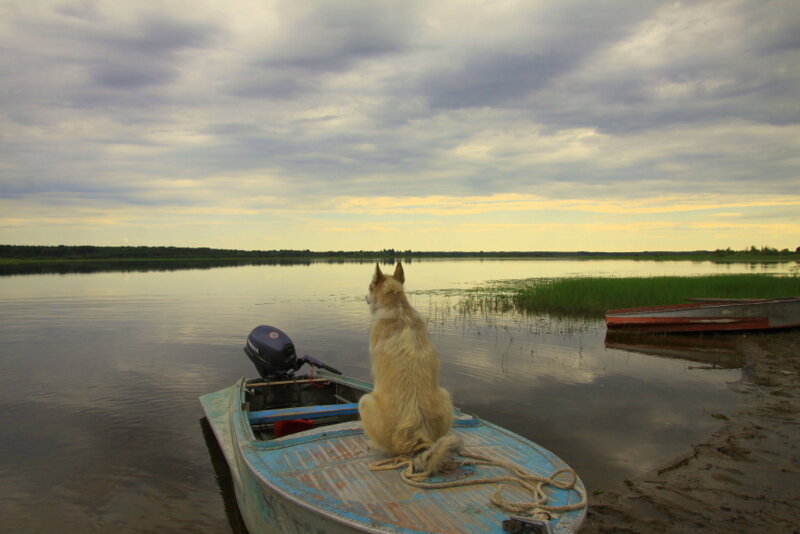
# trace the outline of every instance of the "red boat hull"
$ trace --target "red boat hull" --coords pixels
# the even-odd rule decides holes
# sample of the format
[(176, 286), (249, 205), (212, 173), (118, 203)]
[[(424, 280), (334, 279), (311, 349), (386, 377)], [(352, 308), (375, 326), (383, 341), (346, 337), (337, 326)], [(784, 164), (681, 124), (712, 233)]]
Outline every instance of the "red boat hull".
[(759, 299), (717, 300), (709, 299), (699, 302), (676, 305), (610, 310), (606, 315), (606, 323), (609, 330), (644, 332), (689, 332), (755, 330), (800, 327), (800, 298), (786, 298), (784, 299)]

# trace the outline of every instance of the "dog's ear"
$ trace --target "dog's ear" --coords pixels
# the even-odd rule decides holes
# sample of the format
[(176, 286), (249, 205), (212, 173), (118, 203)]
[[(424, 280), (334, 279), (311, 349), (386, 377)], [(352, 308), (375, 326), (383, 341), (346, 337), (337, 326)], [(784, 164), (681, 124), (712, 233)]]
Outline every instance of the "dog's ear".
[(398, 262), (395, 269), (393, 276), (393, 278), (400, 282), (402, 284), (403, 284), (405, 280), (404, 275), (404, 271), (402, 266), (400, 262)]
[(384, 279), (384, 275), (381, 271), (378, 263), (376, 263), (376, 269), (372, 280), (373, 284), (377, 284), (378, 283)]

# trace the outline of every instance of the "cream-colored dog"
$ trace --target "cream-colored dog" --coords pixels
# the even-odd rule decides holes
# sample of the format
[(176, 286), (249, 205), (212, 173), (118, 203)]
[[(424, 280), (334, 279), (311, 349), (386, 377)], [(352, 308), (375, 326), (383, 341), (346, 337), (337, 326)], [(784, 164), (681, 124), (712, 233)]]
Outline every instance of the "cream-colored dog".
[(378, 264), (369, 289), (368, 300), (373, 314), (373, 322), (370, 343), (370, 353), (374, 390), (360, 399), (359, 410), (364, 429), (373, 446), (389, 454), (414, 456), (414, 470), (436, 473), (446, 464), (451, 453), (461, 449), (461, 440), (451, 432), (453, 407), (449, 393), (438, 385), (439, 363), (438, 353), (429, 340), (425, 320), (409, 303), (404, 292), (404, 273), (402, 265), (398, 262), (393, 276), (383, 275)]

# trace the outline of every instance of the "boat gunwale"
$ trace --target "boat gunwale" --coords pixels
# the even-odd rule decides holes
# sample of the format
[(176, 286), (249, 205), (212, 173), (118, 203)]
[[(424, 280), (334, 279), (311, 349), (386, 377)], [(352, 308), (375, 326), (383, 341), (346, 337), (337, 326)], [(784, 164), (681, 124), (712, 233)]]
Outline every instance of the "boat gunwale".
[(606, 312), (606, 317), (613, 316), (635, 315), (650, 312), (662, 312), (704, 309), (731, 308), (753, 306), (761, 306), (766, 304), (779, 303), (800, 303), (800, 297), (783, 297), (779, 298), (749, 299), (727, 300), (723, 299), (719, 300), (706, 300), (693, 302), (674, 304), (651, 306), (611, 309)]

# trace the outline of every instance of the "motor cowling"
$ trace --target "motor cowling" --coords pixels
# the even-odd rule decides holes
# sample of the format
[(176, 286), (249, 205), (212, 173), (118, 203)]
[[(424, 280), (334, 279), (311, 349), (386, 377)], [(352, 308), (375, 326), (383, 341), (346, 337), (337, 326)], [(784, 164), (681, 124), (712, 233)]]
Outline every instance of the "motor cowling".
[(264, 324), (253, 329), (248, 336), (246, 344), (243, 350), (254, 364), (260, 376), (265, 379), (276, 378), (292, 373), (299, 367), (294, 344), (287, 334), (275, 327)]

